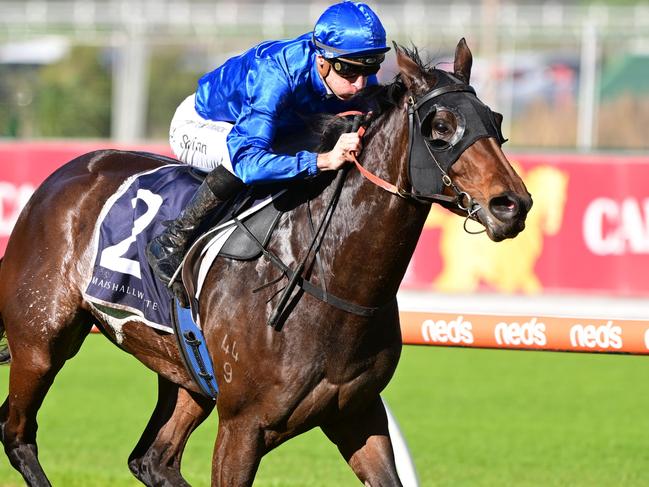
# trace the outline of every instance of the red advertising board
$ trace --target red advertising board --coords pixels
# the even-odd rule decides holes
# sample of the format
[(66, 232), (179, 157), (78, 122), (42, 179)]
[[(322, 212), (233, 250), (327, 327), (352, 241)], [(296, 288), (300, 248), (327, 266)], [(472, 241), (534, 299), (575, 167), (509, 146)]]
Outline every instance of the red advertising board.
[[(496, 243), (490, 242), (485, 235), (469, 235), (462, 229), (462, 219), (437, 207), (433, 208), (401, 288), (447, 292), (478, 292), (483, 291), (522, 294), (570, 292), (622, 296), (649, 296), (649, 156), (538, 154), (509, 154), (510, 158), (518, 167), (534, 200), (525, 231), (517, 239)], [(4, 251), (8, 236), (20, 210), (38, 184), (59, 166), (85, 152), (108, 147), (115, 148), (115, 144), (103, 141), (76, 143), (67, 142), (17, 143), (0, 144), (0, 254)], [(161, 144), (129, 148), (169, 154), (168, 146)]]
[(484, 290), (494, 292), (527, 294), (542, 293), (599, 293), (618, 296), (649, 296), (649, 156), (519, 154), (509, 158), (517, 164), (534, 201), (524, 232), (515, 239), (498, 243), (490, 242), (485, 235), (469, 235), (462, 229), (462, 220), (436, 207), (431, 213), (403, 284), (402, 289), (425, 289), (443, 292), (474, 292)]
[(65, 163), (85, 153), (96, 150), (110, 148), (125, 148), (155, 152), (171, 155), (170, 151), (166, 145), (132, 145), (127, 147), (106, 141), (71, 142), (67, 141), (57, 142), (22, 142), (0, 143), (0, 255), (4, 253), (8, 239), (14, 224), (22, 208), (26, 203), (37, 186), (59, 167)]

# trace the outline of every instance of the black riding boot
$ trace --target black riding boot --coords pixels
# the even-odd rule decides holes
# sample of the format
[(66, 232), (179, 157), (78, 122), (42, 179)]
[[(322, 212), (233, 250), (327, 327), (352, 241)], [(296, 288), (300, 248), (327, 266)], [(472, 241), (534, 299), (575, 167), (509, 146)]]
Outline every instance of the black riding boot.
[(218, 166), (207, 175), (195, 194), (177, 218), (169, 223), (163, 233), (153, 239), (147, 246), (146, 253), (147, 259), (155, 274), (165, 285), (169, 285), (173, 275), (181, 263), (184, 256), (201, 222), (216, 206), (232, 197), (244, 187), (244, 183), (222, 166)]

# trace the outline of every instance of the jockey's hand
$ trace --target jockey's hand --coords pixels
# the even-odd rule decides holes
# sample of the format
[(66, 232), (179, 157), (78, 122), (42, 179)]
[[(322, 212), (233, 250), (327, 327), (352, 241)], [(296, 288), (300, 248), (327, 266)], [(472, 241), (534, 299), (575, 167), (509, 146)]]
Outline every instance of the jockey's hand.
[(362, 149), (361, 138), (358, 133), (345, 133), (341, 135), (333, 149), (329, 152), (317, 155), (317, 166), (320, 171), (336, 170), (343, 166), (345, 163), (353, 161), (352, 153), (360, 154)]

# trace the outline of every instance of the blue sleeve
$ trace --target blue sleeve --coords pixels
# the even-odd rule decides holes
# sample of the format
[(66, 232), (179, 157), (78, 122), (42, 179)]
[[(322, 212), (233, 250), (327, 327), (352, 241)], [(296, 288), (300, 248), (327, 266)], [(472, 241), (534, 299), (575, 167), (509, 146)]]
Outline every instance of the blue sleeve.
[(303, 150), (294, 156), (271, 153), (271, 148), (277, 129), (277, 120), (282, 111), (289, 108), (292, 96), (292, 90), (286, 74), (272, 59), (265, 58), (259, 61), (254, 68), (249, 70), (245, 79), (243, 109), (227, 138), (227, 145), (235, 174), (246, 183), (257, 183), (313, 176), (318, 172), (316, 162), (317, 154)]

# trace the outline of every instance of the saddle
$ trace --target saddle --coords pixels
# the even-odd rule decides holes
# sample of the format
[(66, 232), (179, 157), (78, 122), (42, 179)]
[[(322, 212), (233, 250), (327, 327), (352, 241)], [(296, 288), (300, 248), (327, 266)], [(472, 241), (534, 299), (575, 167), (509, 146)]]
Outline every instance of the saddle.
[[(275, 192), (262, 191), (249, 188), (240, 193), (237, 197), (221, 206), (203, 228), (199, 229), (200, 235), (194, 242), (185, 256), (182, 267), (182, 281), (192, 304), (192, 308), (197, 307), (197, 299), (206, 271), (217, 257), (227, 258), (241, 261), (252, 260), (260, 257), (284, 211), (277, 203), (285, 191), (280, 189)], [(206, 251), (212, 246), (218, 246), (217, 250)], [(202, 273), (201, 268), (205, 269)]]
[[(174, 164), (137, 174), (126, 180), (106, 202), (95, 227), (93, 241), (93, 266), (87, 278), (84, 290), (84, 297), (93, 304), (120, 310), (154, 328), (170, 332), (171, 309), (169, 302), (171, 295), (170, 290), (154, 276), (145, 257), (146, 247), (149, 241), (164, 230), (164, 222), (175, 218), (186, 205), (204, 178), (187, 166)], [(279, 219), (280, 207), (257, 201), (257, 197), (241, 196), (226, 207), (221, 207), (215, 218), (224, 220), (238, 214), (258, 240), (267, 241), (275, 222)], [(260, 253), (254, 242), (240, 232), (230, 231), (231, 240), (224, 246), (224, 253), (231, 258), (251, 259)], [(259, 215), (255, 214), (255, 205), (262, 211)], [(263, 196), (272, 202), (272, 193)], [(203, 225), (202, 230), (207, 231), (210, 225)], [(236, 228), (232, 223), (231, 230)]]
[[(241, 214), (257, 205), (261, 205), (259, 209), (246, 217), (244, 226), (248, 229), (247, 233), (242, 226), (238, 226), (236, 230), (230, 235), (221, 248), (219, 255), (223, 257), (238, 260), (252, 260), (258, 258), (262, 252), (260, 244), (265, 247), (283, 211), (271, 203), (264, 204), (266, 198), (279, 197), (284, 191), (279, 191), (274, 194), (261, 194), (249, 188), (223, 208), (225, 215), (221, 220), (211, 224), (212, 228), (228, 220), (235, 219), (239, 220)], [(198, 245), (191, 253), (195, 255), (199, 249), (203, 248), (207, 240), (199, 237), (197, 241)]]
[(202, 282), (209, 268), (217, 257), (246, 261), (259, 258), (265, 250), (275, 229), (283, 214), (294, 209), (312, 198), (330, 184), (334, 175), (324, 175), (309, 182), (294, 182), (287, 186), (266, 186), (246, 189), (232, 200), (221, 206), (209, 220), (203, 224), (199, 230), (200, 235), (194, 242), (185, 256), (182, 267), (182, 281), (190, 299), (192, 307), (197, 307), (197, 298), (200, 293)]

